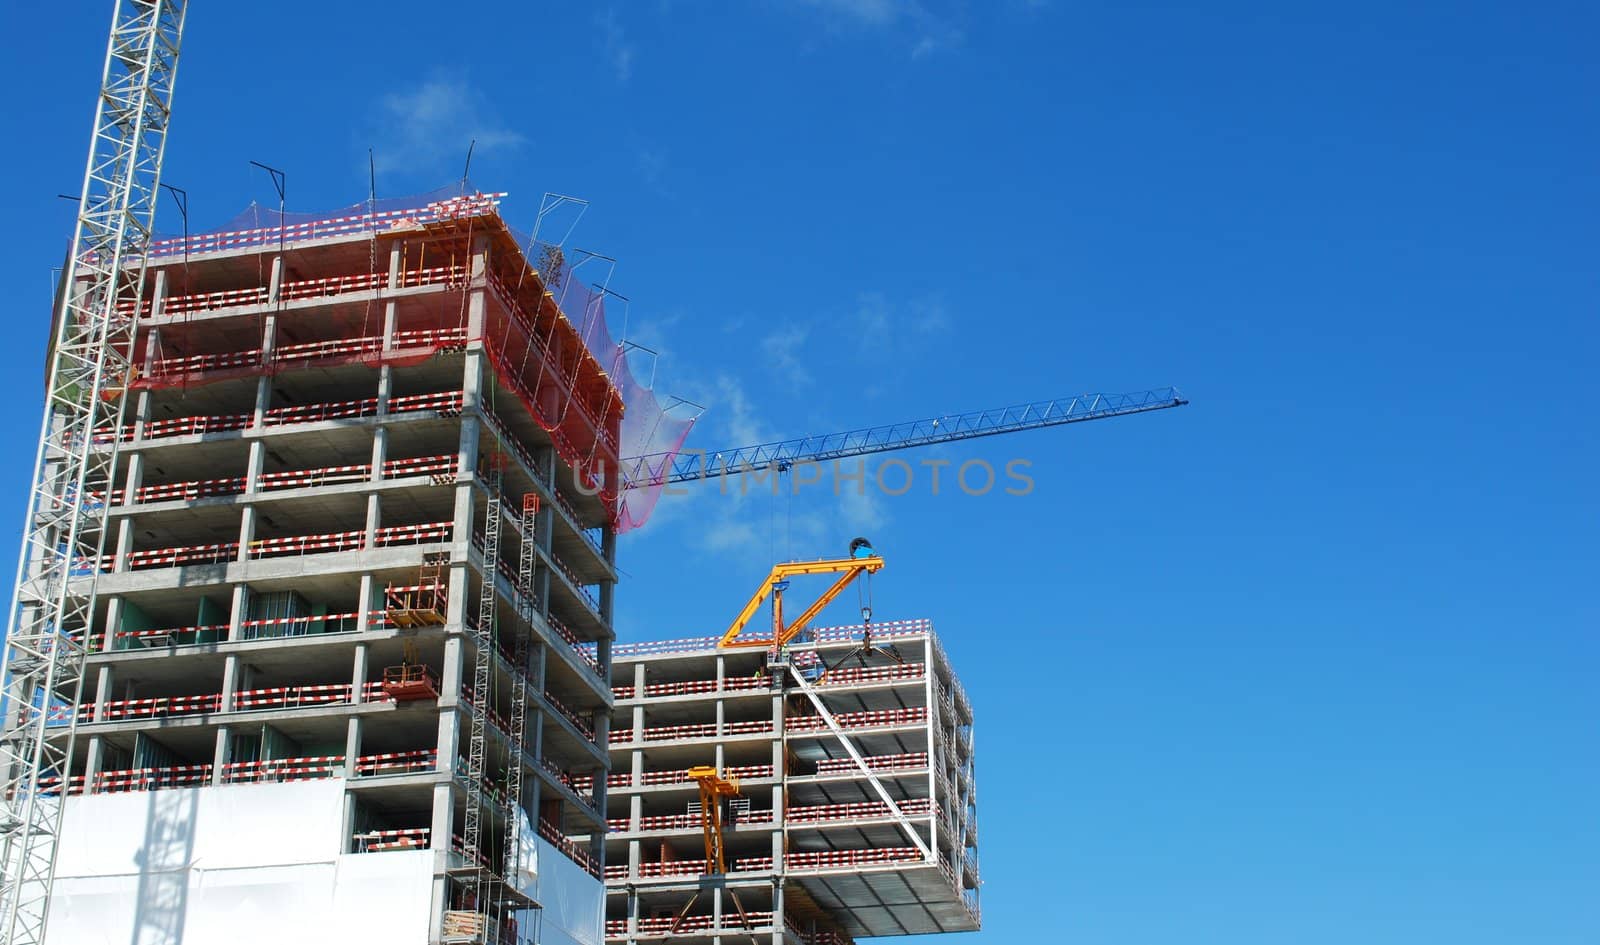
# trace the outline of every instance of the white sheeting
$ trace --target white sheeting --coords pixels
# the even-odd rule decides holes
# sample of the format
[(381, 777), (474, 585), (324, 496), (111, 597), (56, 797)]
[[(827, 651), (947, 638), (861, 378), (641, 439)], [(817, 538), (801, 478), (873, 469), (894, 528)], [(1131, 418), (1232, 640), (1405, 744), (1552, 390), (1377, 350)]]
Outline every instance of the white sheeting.
[(539, 869), (533, 898), (543, 906), (542, 914), (533, 919), (539, 945), (603, 945), (604, 884), (541, 838), (535, 837)]
[(518, 824), (519, 838), (517, 852), (517, 875), (511, 879), (520, 891), (536, 900), (540, 851), (538, 835), (524, 809), (519, 804), (515, 809)]
[(431, 890), (432, 852), (424, 850), (342, 855), (343, 781), (327, 780), (290, 784), (242, 785), (70, 798), (65, 813), (49, 930), (49, 945), (277, 945), (287, 941), (373, 940), (415, 945), (427, 940)]

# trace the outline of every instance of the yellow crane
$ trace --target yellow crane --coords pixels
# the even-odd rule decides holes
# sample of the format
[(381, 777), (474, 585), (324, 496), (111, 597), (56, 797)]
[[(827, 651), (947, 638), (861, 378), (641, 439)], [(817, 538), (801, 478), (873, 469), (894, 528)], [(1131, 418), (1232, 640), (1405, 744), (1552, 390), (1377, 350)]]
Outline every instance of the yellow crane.
[[(767, 647), (774, 655), (800, 634), (815, 617), (853, 582), (865, 575), (870, 575), (882, 569), (885, 563), (865, 538), (858, 537), (850, 543), (848, 557), (776, 564), (721, 638), (717, 646), (730, 649)], [(784, 623), (784, 594), (792, 578), (819, 574), (835, 574), (839, 575), (828, 589), (789, 624)], [(772, 626), (770, 636), (745, 636), (744, 631), (768, 597), (772, 597)], [(863, 605), (863, 621), (870, 625), (871, 609), (869, 603)]]
[[(738, 779), (726, 777), (713, 766), (695, 766), (687, 769), (686, 776), (699, 786), (700, 816), (703, 834), (707, 875), (724, 875), (726, 870), (724, 801), (740, 794)], [(675, 935), (699, 897), (698, 890), (681, 909), (669, 931), (669, 935)], [(726, 889), (746, 931), (753, 927), (742, 904), (732, 889)]]
[(724, 838), (724, 808), (723, 799), (738, 796), (740, 792), (737, 778), (724, 778), (714, 766), (698, 766), (689, 768), (686, 776), (698, 783), (700, 800), (700, 813), (703, 831), (707, 874), (722, 874), (726, 872), (726, 858)]

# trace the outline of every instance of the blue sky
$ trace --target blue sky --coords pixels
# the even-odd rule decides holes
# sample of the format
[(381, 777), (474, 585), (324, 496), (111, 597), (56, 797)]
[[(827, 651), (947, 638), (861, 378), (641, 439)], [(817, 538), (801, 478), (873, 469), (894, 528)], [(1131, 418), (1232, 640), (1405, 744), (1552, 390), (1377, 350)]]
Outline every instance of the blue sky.
[[(930, 494), (925, 474), (906, 496), (721, 497), (713, 486), (663, 503), (653, 524), (623, 540), (619, 632), (626, 640), (719, 632), (774, 556), (831, 554), (866, 533), (890, 561), (875, 583), (878, 616), (934, 618), (977, 706), (986, 930), (961, 942), (1069, 941), (1093, 945), (1591, 944), (1600, 940), (1596, 662), (1597, 278), (1596, 11), (1581, 3), (1180, 4), (906, 0), (432, 5), (392, 1), (365, 11), (287, 0), (274, 6), (195, 3), (186, 40), (165, 180), (187, 189), (197, 230), (272, 194), (252, 159), (287, 169), (290, 209), (321, 210), (365, 197), (367, 147), (376, 148), (380, 196), (426, 190), (456, 177), (473, 136), (475, 181), (513, 194), (505, 212), (523, 227), (545, 189), (591, 200), (575, 242), (619, 258), (615, 287), (632, 298), (627, 334), (662, 351), (657, 387), (710, 406), (692, 442), (711, 447), (1078, 392), (1179, 384), (1194, 404), (1174, 411), (907, 454), (905, 460), (1031, 461), (1029, 496)], [(8, 227), (0, 246), (14, 329), (0, 362), (14, 389), (5, 432), (19, 445), (35, 438), (50, 285), (78, 190), (108, 4), (13, 5), (13, 72), (31, 77), (10, 104)], [(28, 473), (20, 461), (0, 472), (17, 527)]]

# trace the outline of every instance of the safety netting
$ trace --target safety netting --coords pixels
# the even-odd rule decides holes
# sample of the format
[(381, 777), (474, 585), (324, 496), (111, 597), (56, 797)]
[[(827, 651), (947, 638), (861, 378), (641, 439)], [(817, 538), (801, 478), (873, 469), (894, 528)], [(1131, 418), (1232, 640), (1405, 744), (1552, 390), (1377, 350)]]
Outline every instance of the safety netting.
[[(132, 387), (150, 389), (205, 384), (246, 375), (343, 364), (407, 366), (481, 339), (500, 381), (544, 429), (584, 490), (599, 495), (619, 533), (644, 525), (664, 488), (659, 476), (627, 475), (647, 455), (651, 464), (670, 463), (692, 428), (693, 418), (673, 417), (629, 366), (629, 346), (612, 331), (606, 316), (607, 291), (564, 265), (561, 249), (510, 229), (498, 213), (500, 195), (457, 184), (423, 194), (363, 202), (332, 211), (286, 213), (254, 203), (221, 227), (184, 236), (160, 235), (149, 247), (152, 258), (259, 247), (261, 251), (318, 238), (418, 230), (438, 235), (483, 236), (494, 241), (487, 283), (498, 305), (488, 305), (480, 336), (470, 337), (466, 305), (441, 307), (431, 319), (401, 323), (386, 342), (381, 322), (353, 308), (331, 310), (320, 336), (267, 349), (209, 350), (198, 334), (187, 347), (173, 326), (166, 332), (177, 344), (149, 343)], [(374, 254), (370, 271), (285, 280), (278, 288), (277, 303), (386, 288), (390, 278), (387, 254), (381, 264)], [(399, 279), (402, 287), (442, 284), (466, 292), (471, 261), (465, 250), (453, 252), (419, 246), (418, 255), (404, 254)], [(218, 308), (269, 303), (269, 286), (168, 294), (162, 314), (180, 315)]]
[[(693, 425), (693, 418), (675, 417), (662, 405), (651, 388), (637, 379), (629, 362), (627, 343), (613, 334), (606, 313), (608, 294), (605, 289), (583, 281), (571, 273), (561, 278), (555, 291), (560, 309), (571, 317), (577, 317), (582, 344), (599, 362), (626, 407), (620, 419), (617, 447), (620, 460), (616, 473), (621, 489), (617, 527), (621, 533), (644, 525), (665, 487), (658, 476), (637, 476), (638, 458), (677, 455)], [(547, 247), (524, 237), (525, 257), (537, 261), (561, 257)]]

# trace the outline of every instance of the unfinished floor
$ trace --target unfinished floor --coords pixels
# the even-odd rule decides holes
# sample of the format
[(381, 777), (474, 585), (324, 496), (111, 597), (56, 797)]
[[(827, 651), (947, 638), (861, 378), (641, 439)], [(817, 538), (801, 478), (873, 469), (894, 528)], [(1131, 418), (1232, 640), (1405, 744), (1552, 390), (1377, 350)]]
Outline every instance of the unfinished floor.
[[(248, 819), (253, 788), (299, 781), (337, 781), (338, 831), (313, 846), (323, 858), (422, 850), (428, 926), (407, 931), (407, 941), (532, 941), (511, 928), (514, 913), (534, 906), (516, 858), (542, 845), (592, 876), (598, 902), (603, 844), (571, 842), (604, 823), (616, 488), (595, 469), (616, 469), (620, 401), (604, 371), (498, 214), (494, 196), (473, 193), (319, 219), (189, 238), (153, 246), (123, 428), (96, 430), (98, 448), (119, 450), (114, 481), (102, 484), (113, 541), (76, 583), (96, 582), (98, 598), (69, 794), (80, 816), (91, 816), (97, 796), (148, 791), (227, 792), (230, 818)], [(274, 915), (272, 884), (260, 878), (262, 915)], [(63, 876), (63, 908), (75, 890), (71, 876)]]
[[(901, 658), (848, 659), (812, 687), (933, 855), (924, 855), (793, 679), (768, 671), (765, 650), (718, 650), (716, 638), (618, 645), (613, 652), (615, 678), (606, 848), (607, 942), (677, 941), (802, 943), (833, 945), (858, 937), (976, 930), (980, 921), (972, 709), (927, 620), (877, 625), (873, 638)], [(706, 876), (697, 787), (686, 775), (688, 767), (710, 764), (739, 779), (741, 791), (728, 832), (728, 873)], [(789, 659), (809, 677), (853, 650), (863, 637), (860, 626), (817, 630), (806, 643), (790, 647)]]

